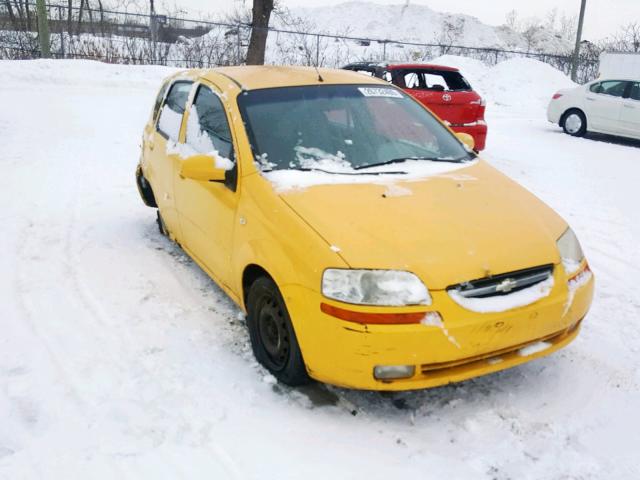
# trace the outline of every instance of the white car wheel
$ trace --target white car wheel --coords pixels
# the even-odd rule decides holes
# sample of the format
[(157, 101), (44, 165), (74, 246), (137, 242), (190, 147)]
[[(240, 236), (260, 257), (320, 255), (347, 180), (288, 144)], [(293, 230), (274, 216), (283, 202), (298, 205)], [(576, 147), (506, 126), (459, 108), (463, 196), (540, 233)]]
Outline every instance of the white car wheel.
[(565, 132), (570, 135), (575, 136), (583, 136), (586, 132), (586, 119), (584, 115), (581, 111), (577, 110), (571, 110), (565, 114), (562, 122), (562, 126)]

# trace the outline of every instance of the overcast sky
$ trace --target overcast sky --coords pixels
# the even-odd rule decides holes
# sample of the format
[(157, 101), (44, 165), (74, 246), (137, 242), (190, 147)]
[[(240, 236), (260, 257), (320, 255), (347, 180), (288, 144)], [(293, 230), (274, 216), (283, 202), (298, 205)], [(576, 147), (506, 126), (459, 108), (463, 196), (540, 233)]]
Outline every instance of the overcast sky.
[[(581, 0), (467, 0), (426, 0), (418, 1), (412, 0), (411, 4), (423, 4), (441, 12), (462, 13), (475, 16), (485, 23), (496, 26), (505, 22), (505, 14), (512, 9), (518, 11), (520, 17), (537, 16), (543, 17), (546, 13), (555, 7), (561, 12), (578, 14)], [(583, 38), (597, 40), (614, 32), (620, 25), (634, 21), (640, 22), (640, 0), (588, 0)], [(243, 0), (165, 0), (170, 4), (184, 10), (184, 16), (192, 15), (197, 11), (214, 14), (232, 9), (234, 5), (243, 5)], [(343, 3), (344, 0), (280, 0), (285, 6), (316, 6)], [(373, 0), (377, 3), (392, 4), (402, 4), (404, 0)], [(246, 5), (251, 5), (253, 0), (244, 0)]]

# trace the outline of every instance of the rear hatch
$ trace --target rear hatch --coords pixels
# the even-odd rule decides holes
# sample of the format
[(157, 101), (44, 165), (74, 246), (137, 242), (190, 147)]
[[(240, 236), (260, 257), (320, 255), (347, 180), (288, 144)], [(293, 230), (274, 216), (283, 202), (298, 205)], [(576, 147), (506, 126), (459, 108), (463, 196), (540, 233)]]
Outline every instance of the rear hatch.
[(418, 100), (443, 120), (452, 125), (472, 124), (480, 120), (484, 120), (484, 103), (481, 98), (472, 88), (466, 80), (457, 70), (439, 70), (428, 68), (412, 68), (392, 70), (392, 79), (393, 83)]

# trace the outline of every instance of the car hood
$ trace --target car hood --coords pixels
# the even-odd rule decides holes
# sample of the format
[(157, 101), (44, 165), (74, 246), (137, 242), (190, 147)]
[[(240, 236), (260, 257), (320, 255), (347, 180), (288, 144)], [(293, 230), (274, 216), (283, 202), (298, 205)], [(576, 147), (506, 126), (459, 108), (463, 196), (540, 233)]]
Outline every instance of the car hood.
[(337, 184), (317, 185), (301, 190), (290, 190), (279, 193), (280, 197), (327, 242), (352, 268), (411, 270), (422, 278), (430, 289), (438, 290), (465, 281), (536, 266), (560, 262), (555, 243), (566, 227), (566, 223), (552, 210), (528, 191), (484, 162), (480, 161), (462, 169), (417, 180), (397, 181), (391, 184)]

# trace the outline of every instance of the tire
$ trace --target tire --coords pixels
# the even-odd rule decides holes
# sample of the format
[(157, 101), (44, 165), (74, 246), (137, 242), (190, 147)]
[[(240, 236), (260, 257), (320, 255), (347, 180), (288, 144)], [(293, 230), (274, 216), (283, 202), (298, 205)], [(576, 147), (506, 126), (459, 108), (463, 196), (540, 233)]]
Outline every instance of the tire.
[(160, 213), (159, 209), (155, 212), (157, 212), (157, 216), (156, 221), (159, 231), (163, 236), (168, 237), (169, 237), (169, 233), (165, 223)]
[(247, 322), (252, 348), (256, 359), (272, 374), (282, 383), (292, 386), (304, 385), (312, 381), (307, 373), (302, 354), (283, 299), (274, 281), (267, 277), (262, 276), (255, 280), (250, 287), (247, 299)]
[(143, 172), (139, 164), (136, 170), (136, 184), (140, 195), (142, 199), (144, 204), (150, 207), (157, 208), (157, 203), (154, 196), (151, 186), (142, 173)]
[(584, 136), (587, 130), (587, 121), (583, 112), (576, 109), (572, 109), (563, 114), (561, 125), (565, 133), (576, 137), (580, 137)]

